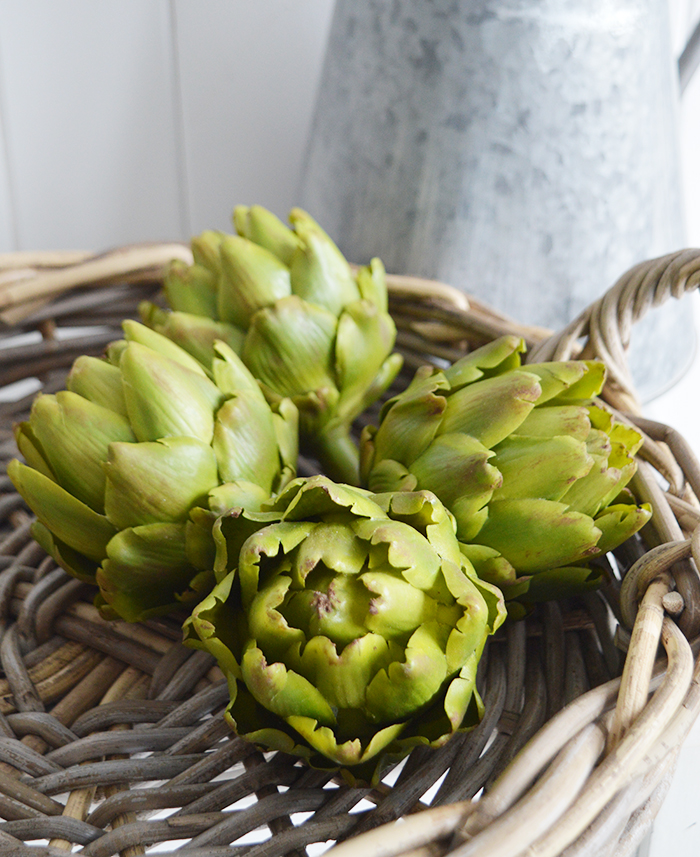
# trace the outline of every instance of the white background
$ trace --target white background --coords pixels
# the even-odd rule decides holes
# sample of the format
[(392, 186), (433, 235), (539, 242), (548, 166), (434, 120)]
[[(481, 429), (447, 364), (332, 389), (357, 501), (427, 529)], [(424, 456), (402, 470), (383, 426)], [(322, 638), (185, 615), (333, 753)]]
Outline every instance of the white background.
[[(228, 229), (233, 204), (259, 202), (282, 216), (297, 202), (298, 187), (334, 0), (26, 0), (0, 0), (0, 251), (66, 248), (98, 250), (134, 241), (184, 239), (206, 228)], [(700, 853), (700, 801), (696, 775), (700, 768), (700, 730), (696, 730), (684, 750), (672, 791), (657, 820), (648, 848), (653, 857), (690, 857)], [(700, 246), (700, 71), (682, 95), (679, 140), (685, 194), (686, 246)], [(648, 405), (648, 415), (676, 426), (700, 451), (700, 358), (674, 390)], [(675, 54), (679, 54), (700, 16), (700, 0), (669, 0)], [(700, 301), (685, 299), (694, 311)]]

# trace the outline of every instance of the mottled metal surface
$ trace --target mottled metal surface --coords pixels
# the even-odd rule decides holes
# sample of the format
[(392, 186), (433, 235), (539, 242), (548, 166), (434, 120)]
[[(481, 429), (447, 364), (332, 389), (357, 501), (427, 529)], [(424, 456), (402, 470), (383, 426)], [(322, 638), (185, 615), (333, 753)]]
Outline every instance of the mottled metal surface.
[[(559, 0), (373, 0), (337, 0), (300, 200), (337, 239), (344, 253), (358, 263), (379, 254), (389, 270), (436, 277), (475, 294), (521, 321), (558, 329), (606, 289), (633, 263), (683, 247), (676, 127), (677, 75), (671, 55), (666, 0), (592, 0), (585, 4)], [(674, 304), (641, 326), (635, 360), (639, 386), (644, 397), (660, 391), (686, 365), (693, 338), (690, 317)], [(653, 358), (644, 359), (644, 351), (654, 348)]]

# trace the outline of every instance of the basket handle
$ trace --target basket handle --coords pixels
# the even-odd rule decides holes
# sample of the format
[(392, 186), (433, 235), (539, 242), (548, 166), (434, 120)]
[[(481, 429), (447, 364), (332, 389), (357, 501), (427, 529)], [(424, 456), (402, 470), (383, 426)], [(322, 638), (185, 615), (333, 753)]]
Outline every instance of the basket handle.
[[(563, 329), (534, 346), (527, 354), (527, 363), (556, 360), (601, 358), (607, 365), (609, 373), (606, 398), (620, 410), (639, 414), (640, 409), (628, 365), (626, 354), (633, 325), (643, 317), (650, 308), (659, 306), (671, 297), (678, 298), (700, 286), (700, 249), (685, 249), (638, 264), (622, 275), (610, 289)], [(580, 341), (585, 336), (586, 340), (581, 348)]]
[(192, 256), (190, 249), (184, 244), (173, 242), (164, 244), (152, 243), (127, 245), (96, 254), (79, 251), (59, 251), (0, 254), (0, 321), (10, 326), (21, 322), (47, 301), (77, 286), (98, 286), (134, 278), (161, 280), (168, 264), (176, 258), (191, 264)]

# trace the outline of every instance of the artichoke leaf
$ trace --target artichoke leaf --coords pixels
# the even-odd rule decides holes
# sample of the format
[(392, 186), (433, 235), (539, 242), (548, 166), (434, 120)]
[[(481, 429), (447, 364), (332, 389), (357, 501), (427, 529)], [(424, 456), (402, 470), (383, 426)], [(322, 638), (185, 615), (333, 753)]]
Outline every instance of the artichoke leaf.
[(327, 726), (332, 726), (335, 722), (335, 716), (330, 706), (316, 687), (299, 674), (287, 669), (283, 663), (277, 662), (268, 664), (262, 651), (258, 648), (251, 645), (244, 651), (241, 663), (242, 676), (247, 688), (255, 699), (268, 710), (284, 719), (293, 716), (307, 717)]
[(293, 564), (295, 579), (299, 586), (303, 586), (309, 573), (319, 566), (343, 574), (356, 575), (362, 570), (368, 558), (369, 548), (346, 524), (322, 521), (315, 524), (296, 553)]
[[(252, 556), (241, 559), (241, 553), (249, 538), (259, 531), (266, 524), (265, 518), (277, 518), (267, 513), (251, 512), (250, 508), (246, 509), (241, 505), (233, 505), (217, 517), (211, 530), (215, 546), (214, 573), (217, 581), (221, 581), (231, 572), (237, 569), (243, 560), (253, 563), (254, 580), (257, 581), (259, 556), (253, 552)], [(239, 485), (234, 485), (238, 498), (253, 506), (257, 498), (253, 492), (244, 492)], [(209, 502), (214, 506), (217, 502), (214, 496)], [(195, 514), (195, 509), (191, 515)]]
[(24, 458), (28, 466), (38, 471), (52, 481), (56, 481), (56, 477), (48, 462), (39, 442), (34, 434), (30, 421), (24, 421), (13, 426), (13, 432), (16, 444), (20, 453)]
[(570, 509), (566, 504), (535, 498), (521, 500), (505, 500), (495, 501), (490, 504), (488, 519), (476, 537), (476, 542), (495, 549), (507, 559), (520, 574), (527, 574), (588, 558), (595, 554), (601, 531), (590, 517)]
[(266, 249), (276, 256), (284, 265), (289, 266), (296, 250), (300, 245), (300, 239), (276, 215), (259, 205), (248, 206), (238, 205), (234, 208), (233, 217), (234, 227), (239, 235)]
[(312, 304), (323, 307), (337, 317), (347, 305), (360, 299), (360, 292), (348, 263), (325, 231), (305, 212), (297, 207), (290, 212), (289, 219), (300, 242), (289, 264), (290, 278), (293, 293)]
[[(397, 492), (392, 495), (377, 495), (374, 500), (385, 508), (390, 518), (407, 524), (425, 537), (429, 545), (438, 551), (441, 557), (459, 565), (461, 561), (458, 543), (455, 539), (455, 523), (453, 517), (434, 493), (426, 490), (407, 492)], [(418, 580), (414, 580), (415, 585), (419, 585)]]
[(269, 494), (280, 467), (279, 453), (272, 412), (267, 404), (246, 391), (242, 391), (226, 400), (217, 413), (213, 433), (212, 446), (218, 463), (221, 479), (225, 482), (242, 480), (258, 484)]
[(85, 355), (81, 355), (74, 362), (66, 381), (66, 386), (68, 390), (79, 395), (88, 400), (127, 418), (127, 413), (122, 384), (121, 374), (118, 367), (103, 359)]
[(524, 370), (513, 370), (505, 374), (482, 380), (453, 391), (447, 399), (447, 405), (438, 433), (462, 432), (475, 438), (487, 447), (493, 447), (515, 431), (532, 410), (540, 396), (541, 388), (537, 376)]
[(261, 512), (269, 499), (269, 492), (256, 483), (243, 480), (237, 480), (219, 485), (209, 491), (207, 507), (218, 516), (226, 515), (232, 510), (244, 510), (248, 512)]
[(606, 366), (600, 359), (590, 361), (583, 361), (587, 371), (578, 382), (574, 383), (551, 399), (552, 404), (574, 403), (591, 399), (596, 396), (602, 391), (606, 378)]
[(429, 593), (438, 582), (441, 565), (441, 559), (437, 551), (421, 533), (417, 532), (408, 524), (398, 521), (376, 520), (356, 521), (352, 527), (359, 537), (372, 545), (369, 561), (369, 570), (388, 570), (400, 571), (402, 577), (412, 585)]
[(273, 414), (273, 427), (279, 451), (279, 456), (282, 466), (282, 470), (279, 478), (272, 489), (278, 494), (296, 474), (296, 468), (299, 451), (299, 411), (290, 399), (282, 399), (277, 403), (270, 406)]
[(430, 379), (430, 385), (424, 385), (417, 394), (406, 395), (387, 409), (373, 438), (375, 460), (389, 458), (397, 461), (407, 467), (428, 448), (440, 429), (447, 405), (447, 399), (440, 393), (440, 376)]
[(382, 313), (388, 313), (388, 294), (385, 267), (379, 258), (375, 257), (370, 260), (369, 265), (362, 266), (357, 270), (356, 280), (361, 298), (372, 303)]
[[(333, 766), (351, 766), (353, 773), (371, 761), (375, 763), (365, 767), (369, 779), (376, 767), (378, 755), (391, 745), (406, 727), (404, 723), (392, 724), (374, 732), (365, 747), (359, 738), (339, 742), (333, 730), (328, 727), (320, 726), (311, 718), (295, 716), (287, 718), (287, 722), (304, 738), (306, 742), (320, 754), (321, 758), (315, 757), (310, 761), (318, 767), (327, 767), (329, 759)], [(342, 774), (347, 775), (348, 771), (344, 769)]]
[(102, 465), (111, 441), (133, 442), (135, 438), (128, 422), (120, 415), (69, 391), (61, 391), (54, 395), (41, 395), (34, 401), (30, 419), (33, 432), (58, 482), (69, 492), (98, 513), (104, 513), (105, 476)]
[(218, 284), (217, 311), (218, 320), (232, 324), (243, 329), (247, 328), (256, 312), (261, 309), (272, 305), (281, 298), (287, 297), (292, 293), (289, 269), (270, 251), (240, 236), (225, 236), (220, 242), (220, 254), (222, 274)]
[[(575, 509), (594, 517), (614, 500), (630, 480), (636, 471), (636, 462), (630, 454), (627, 447), (620, 443), (611, 441), (607, 434), (593, 430), (591, 434), (595, 437), (602, 435), (604, 446), (603, 450), (597, 450), (594, 445), (590, 448), (595, 464), (590, 473), (572, 485), (561, 499)], [(631, 443), (640, 436), (635, 431)]]
[(591, 423), (588, 407), (581, 405), (554, 405), (550, 403), (544, 406), (534, 408), (517, 429), (517, 434), (521, 436), (546, 438), (560, 436), (568, 436), (579, 441), (586, 441), (591, 431)]
[(215, 515), (200, 507), (196, 507), (190, 511), (190, 520), (186, 521), (185, 540), (185, 550), (188, 562), (195, 568), (203, 571), (210, 572), (213, 578), (214, 574), (213, 570), (216, 554), (216, 546), (213, 538), (212, 529), (213, 524), (216, 519)]
[(478, 663), (478, 656), (473, 656), (456, 677), (450, 682), (445, 694), (443, 709), (448, 718), (453, 730), (463, 732), (475, 727), (480, 723), (484, 713), (484, 704), (476, 689), (476, 674)]
[(303, 630), (289, 625), (279, 608), (283, 605), (292, 580), (287, 575), (279, 575), (268, 581), (256, 594), (251, 603), (247, 613), (248, 628), (251, 638), (265, 654), (268, 660), (281, 661), (287, 653), (298, 648), (306, 642), (306, 636)]
[[(438, 612), (438, 606), (435, 600), (419, 589), (397, 575), (380, 571), (368, 571), (361, 575), (360, 580), (373, 596), (365, 622), (368, 630), (391, 641), (405, 643), (410, 635), (423, 623), (435, 620)], [(459, 613), (459, 607), (453, 607), (450, 618), (455, 620)]]
[(507, 335), (492, 341), (457, 360), (449, 367), (444, 372), (451, 388), (456, 389), (479, 380), (496, 376), (513, 369), (517, 369), (521, 364), (520, 354), (526, 350), (525, 342), (521, 338), (511, 335)]
[(31, 524), (31, 532), (34, 539), (57, 564), (70, 574), (80, 580), (94, 585), (96, 581), (96, 572), (99, 564), (89, 559), (59, 540), (40, 521), (36, 520)]
[(394, 344), (396, 333), (394, 322), (387, 313), (380, 313), (374, 305), (367, 301), (357, 301), (346, 306), (338, 321), (335, 354), (337, 384), (340, 394), (338, 405), (338, 419), (350, 422), (367, 406), (366, 394), (384, 363)]
[(525, 594), (520, 599), (529, 604), (549, 600), (577, 596), (599, 588), (603, 577), (603, 569), (583, 565), (581, 566), (567, 566), (543, 571), (532, 576)]
[(294, 661), (293, 666), (316, 686), (334, 709), (365, 709), (365, 697), (367, 688), (371, 680), (380, 669), (386, 669), (397, 656), (396, 648), (381, 634), (367, 633), (349, 643), (339, 652), (337, 646), (326, 636), (315, 636), (308, 640), (299, 658)]
[(353, 517), (364, 518), (385, 518), (384, 511), (373, 498), (370, 492), (352, 486), (334, 483), (325, 476), (319, 475), (307, 478), (299, 478), (291, 481), (270, 506), (271, 511), (279, 510), (287, 521), (305, 520), (312, 517), (339, 512), (346, 512)]
[(308, 637), (325, 636), (338, 646), (342, 648), (367, 631), (367, 617), (372, 608), (371, 595), (356, 575), (334, 574), (321, 569), (319, 574), (313, 576), (313, 581), (300, 590), (294, 580), (290, 597), (284, 608), (285, 616), (294, 627), (301, 627)]
[(106, 474), (105, 509), (107, 517), (120, 529), (146, 524), (184, 522), (193, 506), (205, 505), (209, 491), (219, 483), (216, 458), (211, 447), (194, 438), (186, 437), (168, 437), (157, 441), (137, 443), (111, 443), (103, 466)]
[(245, 332), (236, 326), (207, 317), (178, 311), (167, 312), (146, 300), (139, 304), (138, 310), (143, 323), (156, 332), (166, 337), (193, 357), (211, 375), (216, 354), (215, 347), (216, 342), (222, 341), (237, 354), (242, 350)]
[[(551, 362), (526, 364), (525, 369), (538, 377), (541, 389), (538, 405), (542, 405), (551, 400), (555, 399), (579, 385), (589, 372), (589, 364), (583, 361), (555, 361)], [(600, 390), (596, 390), (590, 394), (594, 395)]]
[(105, 358), (110, 364), (118, 368), (120, 364), (121, 357), (128, 345), (126, 339), (119, 339), (108, 344), (105, 350)]
[[(262, 559), (276, 557), (280, 552), (287, 555), (303, 541), (313, 529), (314, 524), (309, 522), (288, 522), (282, 521), (259, 528), (241, 546), (238, 558), (238, 571), (244, 608), (251, 604), (259, 585)], [(287, 561), (286, 566), (291, 568), (291, 561)], [(222, 526), (228, 519), (222, 518)]]
[(370, 432), (372, 427), (366, 427), (363, 437), (362, 449), (365, 456), (365, 464), (363, 468), (361, 463), (361, 475), (364, 471), (366, 475), (361, 477), (372, 491), (379, 494), (408, 491), (415, 491), (418, 481), (405, 465), (392, 459), (383, 459), (375, 466), (371, 466), (371, 445)]
[(248, 394), (255, 397), (263, 403), (265, 399), (259, 384), (239, 356), (239, 351), (233, 348), (225, 341), (216, 341), (213, 346), (212, 374), (215, 382), (226, 396), (232, 396), (244, 391)]
[[(492, 462), (502, 475), (502, 484), (495, 489), (492, 499), (522, 499), (532, 497), (558, 501), (566, 496), (566, 502), (571, 503), (568, 492), (572, 485), (591, 473), (595, 460), (587, 451), (586, 444), (569, 436), (559, 436), (547, 438), (536, 437), (511, 436), (498, 445)], [(572, 503), (580, 511), (585, 511)]]
[(223, 398), (217, 387), (203, 375), (192, 372), (181, 364), (136, 342), (130, 342), (122, 354), (120, 360), (126, 402), (129, 419), (138, 441), (151, 441), (170, 436), (190, 436), (209, 444), (212, 440), (214, 428), (214, 415)]
[(173, 310), (187, 313), (203, 317), (216, 317), (216, 290), (218, 278), (217, 274), (200, 264), (189, 265), (181, 260), (174, 260), (166, 271), (163, 284), (164, 290), (168, 304)]
[(411, 464), (410, 470), (420, 487), (433, 492), (450, 508), (456, 519), (458, 536), (466, 541), (475, 536), (482, 525), (486, 514), (482, 512), (504, 480), (493, 453), (474, 438), (461, 433), (451, 433), (437, 436), (428, 449)]
[[(191, 239), (191, 248), (195, 268), (197, 266), (210, 272), (217, 282), (221, 274), (221, 266), (220, 251), (221, 243), (225, 236), (225, 233), (219, 230), (206, 230)], [(213, 315), (211, 312), (206, 314)]]
[(367, 688), (367, 704), (369, 712), (377, 723), (401, 721), (413, 715), (432, 700), (447, 675), (446, 657), (439, 633), (433, 623), (427, 623), (416, 629), (407, 643), (404, 663), (394, 661), (388, 668), (377, 673)]
[(460, 550), (471, 564), (479, 578), (490, 583), (502, 588), (512, 585), (516, 579), (516, 572), (513, 566), (496, 550), (492, 548), (472, 543), (460, 543)]
[(238, 650), (238, 641), (235, 635), (236, 625), (230, 622), (231, 611), (228, 602), (232, 595), (235, 573), (232, 572), (225, 577), (193, 609), (183, 626), (183, 638), (185, 643), (191, 647), (210, 652), (217, 660), (227, 678), (232, 695), (232, 700), (235, 701), (237, 686), (236, 680), (241, 678), (240, 664), (234, 654), (234, 650)]
[(131, 319), (127, 319), (122, 322), (122, 327), (127, 343), (133, 342), (138, 343), (171, 360), (198, 375), (206, 377), (206, 373), (201, 363), (180, 346), (166, 336), (137, 321)]
[(639, 531), (650, 519), (652, 515), (652, 509), (651, 504), (645, 503), (639, 506), (619, 504), (609, 506), (596, 516), (595, 525), (600, 529), (602, 534), (597, 545), (596, 555), (608, 552)]
[(46, 476), (14, 459), (8, 464), (7, 473), (13, 484), (42, 524), (65, 544), (94, 561), (99, 562), (105, 557), (107, 544), (116, 533), (116, 529), (105, 516), (97, 513)]
[(293, 398), (313, 391), (336, 390), (334, 367), (334, 347), (337, 324), (337, 318), (327, 310), (304, 301), (296, 296), (291, 296), (257, 312), (251, 320), (242, 355), (243, 360), (254, 376), (280, 396)]
[(96, 575), (102, 597), (119, 615), (128, 621), (139, 621), (171, 611), (182, 601), (193, 600), (197, 594), (189, 590), (194, 573), (187, 558), (185, 524), (157, 523), (120, 530), (107, 544), (106, 557)]

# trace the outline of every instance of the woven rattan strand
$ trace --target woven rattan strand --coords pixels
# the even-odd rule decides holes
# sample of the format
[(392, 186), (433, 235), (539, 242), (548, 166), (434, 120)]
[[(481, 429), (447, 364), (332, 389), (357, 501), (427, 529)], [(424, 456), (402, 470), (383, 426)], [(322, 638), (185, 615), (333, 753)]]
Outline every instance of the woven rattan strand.
[(172, 244), (123, 247), (95, 256), (85, 252), (10, 254), (0, 257), (0, 371), (3, 396), (0, 419), (0, 853), (62, 855), (72, 851), (95, 857), (144, 854), (152, 847), (184, 857), (316, 855), (335, 842), (334, 857), (539, 857), (630, 854), (645, 834), (665, 794), (679, 748), (700, 711), (700, 528), (700, 464), (677, 431), (641, 417), (625, 356), (633, 322), (669, 298), (680, 298), (700, 283), (700, 251), (686, 250), (638, 265), (559, 334), (515, 322), (447, 285), (410, 277), (390, 277), (390, 302), (408, 377), (417, 365), (454, 359), (504, 333), (521, 335), (529, 346), (527, 361), (599, 356), (609, 367), (604, 399), (620, 418), (636, 423), (645, 438), (633, 491), (654, 506), (653, 523), (609, 558), (608, 582), (600, 593), (544, 606), (523, 622), (506, 626), (490, 643), (477, 677), (487, 708), (482, 725), (433, 752), (419, 750), (375, 789), (352, 787), (280, 753), (265, 754), (230, 733), (222, 718), (228, 692), (221, 673), (209, 656), (182, 647), (179, 616), (136, 625), (102, 620), (92, 604), (92, 588), (66, 576), (30, 538), (30, 515), (3, 471), (16, 452), (11, 425), (26, 416), (35, 392), (61, 390), (69, 366), (79, 353), (99, 354), (143, 298), (157, 299), (165, 264), (170, 258), (191, 259), (187, 246)]

